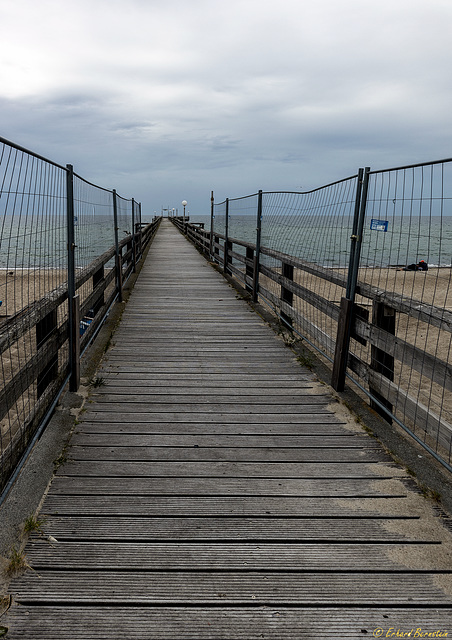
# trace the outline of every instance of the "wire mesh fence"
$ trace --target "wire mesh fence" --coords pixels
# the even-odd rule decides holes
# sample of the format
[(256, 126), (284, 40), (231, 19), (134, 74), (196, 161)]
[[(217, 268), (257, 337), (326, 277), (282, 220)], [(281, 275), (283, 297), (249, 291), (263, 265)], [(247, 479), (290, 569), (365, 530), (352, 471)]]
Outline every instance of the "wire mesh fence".
[[(118, 293), (118, 262), (125, 267), (124, 277), (133, 269), (134, 252), (123, 253), (128, 245), (141, 244), (141, 209), (137, 202), (118, 197), (115, 193), (92, 184), (74, 174), (70, 165), (64, 167), (0, 138), (0, 450), (0, 490), (4, 489), (12, 473), (35, 437), (51, 405), (72, 373), (71, 350), (89, 342)], [(117, 213), (114, 206), (115, 197), (119, 204)], [(73, 306), (75, 296), (77, 300), (75, 317)], [(123, 235), (118, 239), (118, 227)]]
[[(337, 333), (338, 309), (342, 290), (337, 284), (337, 279), (345, 277), (350, 257), (350, 238), (356, 204), (357, 175), (347, 179), (305, 194), (283, 193), (263, 193), (261, 253), (265, 280), (259, 279), (259, 289), (270, 291), (272, 307), (280, 310), (283, 319), (291, 328), (296, 327), (330, 360), (334, 354), (334, 337)], [(287, 256), (298, 258), (298, 264), (291, 264)], [(281, 274), (285, 281), (273, 277), (274, 273)], [(281, 304), (292, 307), (297, 316), (288, 308), (281, 308)]]
[(370, 391), (374, 408), (383, 414), (389, 412), (398, 421), (409, 427), (412, 433), (450, 463), (451, 459), (452, 391), (450, 371), (452, 302), (451, 290), (452, 208), (452, 162), (445, 161), (378, 172), (370, 172), (361, 256), (358, 273), (359, 291), (356, 302), (372, 324), (373, 336), (363, 324), (357, 329), (362, 335), (362, 342), (352, 340), (351, 347), (353, 374), (360, 372)]
[(306, 193), (265, 192), (212, 204), (211, 231), (213, 235), (211, 257), (272, 309), (286, 330), (306, 341), (332, 366), (332, 384), (340, 391), (347, 376), (370, 401), (371, 405), (388, 421), (397, 423), (451, 471), (452, 427), (452, 390), (450, 361), (452, 324), (452, 159), (379, 171), (360, 169), (356, 175)]

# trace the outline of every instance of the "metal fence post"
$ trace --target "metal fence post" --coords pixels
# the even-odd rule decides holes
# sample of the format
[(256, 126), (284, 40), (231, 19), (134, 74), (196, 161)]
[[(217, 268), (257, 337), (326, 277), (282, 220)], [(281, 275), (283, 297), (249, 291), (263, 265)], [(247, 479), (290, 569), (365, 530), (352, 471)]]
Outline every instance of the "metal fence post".
[(213, 252), (214, 230), (214, 193), (215, 192), (211, 191), (211, 205), (210, 226), (210, 238), (209, 247), (210, 259), (212, 260), (214, 256), (213, 257)]
[(263, 201), (262, 190), (259, 190), (258, 197), (257, 217), (256, 236), (256, 245), (254, 258), (253, 273), (253, 302), (258, 302), (259, 282), (260, 254), (262, 221)]
[(77, 391), (80, 383), (80, 356), (79, 325), (78, 300), (75, 295), (75, 248), (74, 201), (74, 177), (73, 166), (69, 164), (66, 166), (67, 190), (67, 237), (68, 259), (68, 305), (69, 349), (70, 391)]
[(223, 269), (224, 273), (228, 273), (229, 249), (229, 242), (228, 238), (229, 226), (229, 200), (230, 199), (226, 198), (225, 222), (225, 231), (224, 250), (223, 254), (224, 260)]
[(357, 281), (359, 265), (360, 265), (360, 259), (364, 225), (365, 213), (367, 201), (370, 167), (366, 167), (364, 172), (362, 189), (360, 201), (360, 205), (356, 240), (354, 243), (354, 254), (353, 265), (349, 288), (349, 299), (354, 303), (355, 298)]
[(132, 199), (132, 261), (133, 267), (132, 272), (136, 274), (136, 239), (135, 232), (136, 234), (135, 223), (135, 202), (133, 198)]
[(142, 226), (141, 207), (141, 203), (139, 203), (138, 206), (138, 214), (139, 220), (138, 224), (139, 240), (139, 259), (141, 259), (142, 253)]
[(122, 259), (119, 248), (118, 229), (117, 202), (117, 196), (116, 191), (117, 190), (113, 189), (113, 206), (114, 224), (115, 246), (115, 256), (116, 278), (116, 286), (118, 293), (118, 301), (121, 302), (123, 301), (122, 285)]
[(368, 188), (370, 167), (366, 167), (364, 171), (360, 168), (358, 175), (353, 224), (351, 239), (351, 246), (346, 291), (346, 295), (341, 299), (336, 341), (331, 385), (337, 391), (343, 391), (345, 387), (345, 381), (349, 350), (352, 323), (353, 319), (353, 310), (356, 291), (358, 271), (359, 265)]
[(352, 274), (355, 257), (355, 252), (356, 242), (358, 238), (358, 225), (362, 190), (364, 169), (360, 168), (358, 172), (358, 176), (355, 203), (353, 223), (352, 227), (351, 244), (349, 258), (349, 264), (347, 278), (347, 284), (345, 297), (350, 300)]

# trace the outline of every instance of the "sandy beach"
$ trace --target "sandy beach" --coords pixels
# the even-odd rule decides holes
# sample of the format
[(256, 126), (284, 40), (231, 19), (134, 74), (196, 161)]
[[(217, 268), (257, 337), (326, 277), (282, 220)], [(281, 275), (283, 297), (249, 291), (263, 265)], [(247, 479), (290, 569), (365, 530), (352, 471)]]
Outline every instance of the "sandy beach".
[(6, 270), (4, 269), (0, 271), (0, 300), (2, 303), (0, 306), (0, 322), (10, 317), (19, 311), (41, 298), (47, 293), (57, 288), (67, 280), (67, 270), (48, 269), (36, 270), (28, 269)]

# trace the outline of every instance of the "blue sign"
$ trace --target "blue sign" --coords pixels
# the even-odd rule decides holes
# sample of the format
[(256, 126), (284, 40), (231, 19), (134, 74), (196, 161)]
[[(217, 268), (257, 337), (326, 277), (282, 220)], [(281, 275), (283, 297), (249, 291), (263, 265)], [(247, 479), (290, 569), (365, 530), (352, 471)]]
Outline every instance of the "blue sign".
[(380, 231), (387, 232), (388, 228), (388, 221), (381, 220), (375, 219), (371, 219), (370, 229)]

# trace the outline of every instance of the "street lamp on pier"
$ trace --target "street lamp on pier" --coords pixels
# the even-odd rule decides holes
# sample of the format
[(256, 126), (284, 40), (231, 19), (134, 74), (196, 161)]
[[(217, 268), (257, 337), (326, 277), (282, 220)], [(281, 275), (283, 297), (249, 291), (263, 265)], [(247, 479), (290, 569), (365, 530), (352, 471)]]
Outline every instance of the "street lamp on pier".
[(184, 230), (185, 228), (185, 210), (187, 203), (186, 199), (185, 201), (184, 199), (182, 202), (183, 207), (184, 207), (183, 218)]

